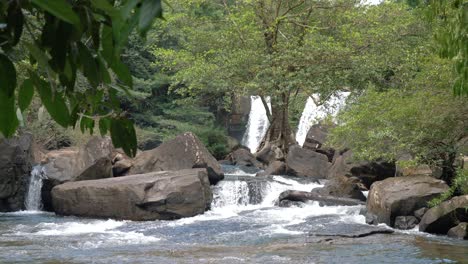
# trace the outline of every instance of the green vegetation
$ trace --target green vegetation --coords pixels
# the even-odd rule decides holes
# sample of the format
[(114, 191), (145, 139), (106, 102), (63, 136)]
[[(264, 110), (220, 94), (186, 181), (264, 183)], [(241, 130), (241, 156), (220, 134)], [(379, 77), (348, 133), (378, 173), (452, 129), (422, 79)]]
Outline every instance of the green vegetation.
[(468, 194), (468, 169), (458, 169), (449, 190), (448, 190), (439, 196), (440, 197), (435, 198), (428, 203), (429, 206), (432, 207), (436, 206), (445, 201), (451, 198), (452, 196), (457, 195), (464, 195)]
[[(82, 131), (88, 130), (92, 133), (97, 123), (101, 134), (106, 134), (109, 130), (115, 147), (122, 147), (126, 153), (132, 156), (136, 154), (136, 137), (132, 121), (125, 117), (116, 96), (118, 91), (126, 91), (133, 86), (132, 77), (128, 68), (121, 60), (120, 55), (127, 42), (130, 33), (137, 30), (143, 37), (150, 28), (154, 19), (162, 16), (161, 0), (92, 1), (40, 0), (28, 1), (0, 1), (0, 131), (6, 138), (14, 134), (19, 124), (18, 116), (28, 107), (35, 92), (39, 95), (42, 103), (54, 121), (64, 128), (73, 127), (78, 124)], [(78, 89), (79, 79), (86, 80), (86, 85)], [(18, 46), (25, 53), (19, 55)]]

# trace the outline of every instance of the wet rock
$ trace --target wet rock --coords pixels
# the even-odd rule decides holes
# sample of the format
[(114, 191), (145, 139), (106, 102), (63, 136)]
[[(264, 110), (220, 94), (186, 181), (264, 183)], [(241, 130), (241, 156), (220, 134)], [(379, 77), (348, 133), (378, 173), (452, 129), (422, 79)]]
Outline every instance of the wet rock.
[(277, 160), (284, 161), (285, 157), (285, 156), (282, 150), (276, 146), (269, 143), (267, 143), (264, 147), (255, 154), (256, 158), (256, 159), (265, 164), (269, 164)]
[(414, 216), (420, 221), (424, 215), (427, 212), (428, 208), (426, 207), (424, 207), (419, 209), (415, 211), (414, 212)]
[(356, 178), (350, 178), (343, 176), (339, 176), (341, 177), (336, 177), (330, 180), (325, 184), (323, 188), (317, 188), (312, 191), (316, 192), (321, 195), (326, 196), (330, 196), (347, 198), (358, 199), (356, 200), (366, 201), (366, 198), (360, 189), (359, 184), (358, 186), (359, 180)]
[(468, 223), (464, 222), (463, 222), (452, 228), (448, 231), (447, 235), (450, 237), (455, 238), (468, 240)]
[(107, 218), (133, 220), (168, 220), (194, 216), (202, 213), (210, 207), (212, 196), (206, 169), (188, 169), (179, 171), (165, 172), (154, 172), (143, 174), (96, 180), (72, 182), (65, 183), (52, 188), (52, 202), (56, 213), (60, 215), (70, 215), (86, 217)]
[(142, 152), (135, 157), (133, 165), (128, 174), (139, 174), (160, 171), (166, 171), (187, 169), (196, 168), (206, 168), (208, 173), (209, 179), (211, 184), (215, 184), (224, 178), (224, 175), (218, 162), (209, 152), (199, 139), (191, 132), (182, 134), (152, 150)]
[(349, 177), (354, 176), (360, 179), (367, 188), (369, 189), (372, 184), (377, 181), (381, 181), (387, 178), (395, 176), (395, 164), (391, 163), (383, 162), (356, 162), (352, 160), (352, 151), (348, 150), (337, 154), (330, 168), (329, 173), (327, 178), (331, 179), (335, 177), (343, 176), (347, 176)]
[(394, 232), (393, 230), (386, 228), (376, 227), (367, 225), (359, 224), (343, 224), (338, 231), (330, 230), (326, 230), (322, 232), (313, 232), (309, 233), (309, 236), (323, 236), (338, 237), (353, 238), (357, 238), (364, 237), (376, 234), (390, 234)]
[(366, 223), (370, 225), (377, 225), (379, 224), (377, 215), (367, 212), (367, 211), (366, 209), (365, 219)]
[(250, 151), (248, 148), (238, 148), (232, 152), (227, 156), (227, 160), (229, 160), (230, 161), (232, 165), (245, 166), (251, 166), (259, 168), (263, 166), (262, 165), (259, 161), (257, 161), (255, 157)]
[(398, 229), (404, 230), (413, 229), (419, 222), (419, 220), (414, 216), (399, 216), (395, 218), (395, 222), (394, 227)]
[(33, 162), (32, 148), (33, 138), (31, 134), (27, 133), (20, 136), (9, 139), (0, 139), (0, 211), (16, 211), (24, 209), (24, 202)]
[(468, 195), (454, 197), (447, 201), (443, 202), (439, 205), (429, 209), (423, 216), (419, 225), (419, 230), (425, 232), (439, 234), (446, 234), (452, 228), (456, 226), (461, 222), (468, 222)]
[(318, 179), (324, 179), (327, 177), (330, 164), (328, 160), (327, 156), (313, 151), (301, 148), (298, 145), (290, 146), (286, 161), (288, 175), (298, 176), (303, 177), (310, 177)]
[(281, 205), (282, 201), (286, 200), (296, 202), (300, 202), (315, 201), (319, 202), (319, 206), (348, 206), (363, 205), (363, 202), (355, 199), (335, 197), (329, 196), (323, 196), (316, 193), (300, 191), (289, 190), (281, 193), (278, 199), (278, 204)]
[(286, 163), (285, 163), (281, 161), (274, 161), (262, 172), (258, 173), (257, 176), (277, 175), (285, 175), (287, 170), (286, 167)]

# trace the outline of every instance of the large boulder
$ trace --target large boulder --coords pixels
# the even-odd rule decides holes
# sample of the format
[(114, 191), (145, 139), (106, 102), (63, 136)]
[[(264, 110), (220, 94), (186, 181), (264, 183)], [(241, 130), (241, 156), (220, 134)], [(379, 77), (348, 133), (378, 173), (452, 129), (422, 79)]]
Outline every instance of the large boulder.
[(106, 179), (72, 182), (59, 185), (52, 189), (52, 199), (55, 212), (60, 215), (72, 215), (76, 216), (133, 220), (167, 220), (193, 216), (204, 213), (210, 206), (212, 199), (212, 195), (206, 169), (189, 169), (180, 171), (164, 172), (153, 172), (145, 174), (126, 176)]
[(302, 202), (313, 201), (318, 202), (320, 206), (348, 206), (363, 205), (364, 202), (355, 199), (335, 197), (329, 196), (324, 196), (313, 192), (309, 192), (292, 190), (288, 190), (281, 193), (278, 199), (278, 205), (282, 207), (287, 207), (290, 203), (288, 202)]
[(232, 165), (242, 166), (246, 166), (250, 167), (250, 166), (259, 168), (263, 166), (262, 165), (259, 161), (256, 160), (255, 156), (251, 153), (249, 149), (240, 147), (231, 152), (227, 157), (228, 158), (226, 159), (230, 161)]
[(452, 228), (456, 226), (461, 222), (468, 222), (468, 195), (464, 195), (455, 197), (450, 200), (443, 202), (439, 205), (429, 209), (424, 215), (420, 222), (419, 226), (419, 230), (425, 232), (439, 234), (446, 234)]
[(206, 168), (208, 173), (209, 179), (211, 184), (215, 184), (224, 178), (224, 176), (221, 167), (215, 158), (210, 153), (198, 138), (192, 132), (186, 132), (152, 150), (142, 152), (136, 156), (133, 165), (128, 174), (139, 174), (158, 171), (166, 171), (187, 169), (196, 168)]
[(31, 171), (33, 158), (32, 153), (32, 147), (33, 139), (31, 134), (24, 134), (20, 136), (10, 139), (0, 139), (0, 211), (16, 211), (24, 209), (24, 202)]
[(339, 176), (347, 176), (349, 177), (354, 176), (360, 179), (368, 189), (372, 184), (372, 183), (377, 181), (381, 181), (387, 178), (395, 176), (395, 164), (386, 162), (358, 162), (354, 161), (352, 155), (352, 151), (348, 150), (340, 153), (336, 153), (334, 160), (330, 168), (328, 178), (333, 178)]
[(324, 179), (327, 177), (330, 165), (327, 156), (310, 150), (304, 149), (298, 146), (299, 145), (290, 146), (286, 161), (288, 174), (290, 175), (302, 177), (310, 177), (318, 179)]
[(323, 147), (324, 143), (326, 142), (330, 127), (322, 124), (315, 124), (311, 126), (308, 132), (304, 143), (302, 147), (328, 156), (329, 162), (332, 162), (335, 152), (334, 148)]
[(370, 189), (367, 201), (367, 208), (368, 214), (374, 214), (378, 223), (384, 223), (390, 226), (394, 226), (394, 221), (397, 216), (413, 216), (415, 211), (426, 206), (427, 202), (444, 192), (449, 188), (444, 181), (425, 176), (416, 176), (414, 177), (396, 177), (390, 178), (374, 183)]
[(464, 222), (463, 222), (452, 228), (448, 231), (447, 235), (450, 237), (455, 238), (468, 240), (468, 223)]
[(43, 161), (41, 162), (45, 173), (41, 194), (43, 205), (43, 209), (47, 211), (54, 211), (52, 202), (51, 191), (53, 187), (66, 182), (75, 181), (98, 179), (113, 177), (112, 165), (111, 161), (115, 152), (109, 137), (93, 137), (83, 146), (79, 148), (69, 148), (51, 151), (47, 153)]
[(256, 174), (258, 175), (255, 176), (259, 176), (278, 175), (284, 175), (288, 172), (287, 171), (286, 163), (282, 161), (275, 161), (271, 163), (270, 163), (268, 167), (263, 171)]
[(357, 199), (362, 201), (366, 201), (366, 198), (362, 192), (359, 186), (359, 180), (356, 178), (350, 178), (343, 176), (339, 176), (341, 177), (336, 177), (326, 182), (324, 186), (320, 188), (313, 189), (313, 192), (316, 192), (321, 195)]
[[(115, 152), (109, 137), (93, 137), (87, 144), (80, 148), (69, 148), (48, 152), (45, 158), (42, 162), (47, 178), (59, 182), (66, 182), (71, 180), (81, 174), (87, 169), (95, 164), (97, 160), (104, 159), (112, 160), (114, 152)], [(113, 175), (102, 175), (98, 178), (106, 178)]]

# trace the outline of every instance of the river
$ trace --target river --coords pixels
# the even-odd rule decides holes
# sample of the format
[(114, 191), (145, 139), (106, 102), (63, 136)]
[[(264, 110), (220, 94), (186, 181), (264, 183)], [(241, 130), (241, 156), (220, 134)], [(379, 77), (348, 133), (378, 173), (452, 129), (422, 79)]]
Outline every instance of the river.
[(309, 190), (320, 185), (297, 179), (275, 176), (266, 181), (254, 177), (250, 174), (235, 168), (228, 168), (226, 179), (213, 187), (214, 197), (211, 210), (202, 215), (171, 221), (157, 221), (141, 222), (56, 216), (52, 213), (29, 211), (0, 214), (0, 263), (341, 263), (468, 263), (468, 242), (420, 233), (416, 230), (398, 231), (392, 234), (381, 234), (360, 238), (347, 238), (312, 236), (311, 233), (341, 233), (363, 227), (365, 220), (359, 213), (362, 208), (358, 206), (337, 206), (321, 207), (314, 202), (301, 207), (281, 208), (274, 205), (279, 193), (287, 189)]

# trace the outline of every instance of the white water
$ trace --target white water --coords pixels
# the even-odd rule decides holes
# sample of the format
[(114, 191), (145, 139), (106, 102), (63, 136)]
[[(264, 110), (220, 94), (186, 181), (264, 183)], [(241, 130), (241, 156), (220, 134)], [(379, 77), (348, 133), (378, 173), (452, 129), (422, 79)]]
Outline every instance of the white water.
[(43, 181), (42, 181), (45, 174), (43, 167), (38, 165), (39, 166), (34, 166), (32, 171), (31, 172), (31, 176), (27, 194), (26, 196), (25, 203), (26, 210), (31, 211), (38, 211), (42, 209), (41, 188), (42, 190)]
[[(312, 125), (325, 118), (330, 115), (330, 116), (335, 117), (343, 106), (350, 93), (351, 92), (340, 92), (331, 96), (329, 100), (324, 103), (320, 105), (316, 105), (313, 99), (310, 96), (307, 100), (305, 107), (301, 116), (296, 135), (296, 140), (301, 147), (304, 144), (307, 134)], [(315, 94), (311, 96), (318, 99)]]
[[(260, 143), (267, 131), (269, 126), (269, 122), (266, 113), (265, 108), (259, 96), (251, 96), (251, 108), (247, 125), (242, 141), (242, 145), (246, 146), (250, 149), (252, 153), (255, 153)], [(270, 99), (268, 96), (266, 99), (268, 103), (270, 110), (271, 108)]]

